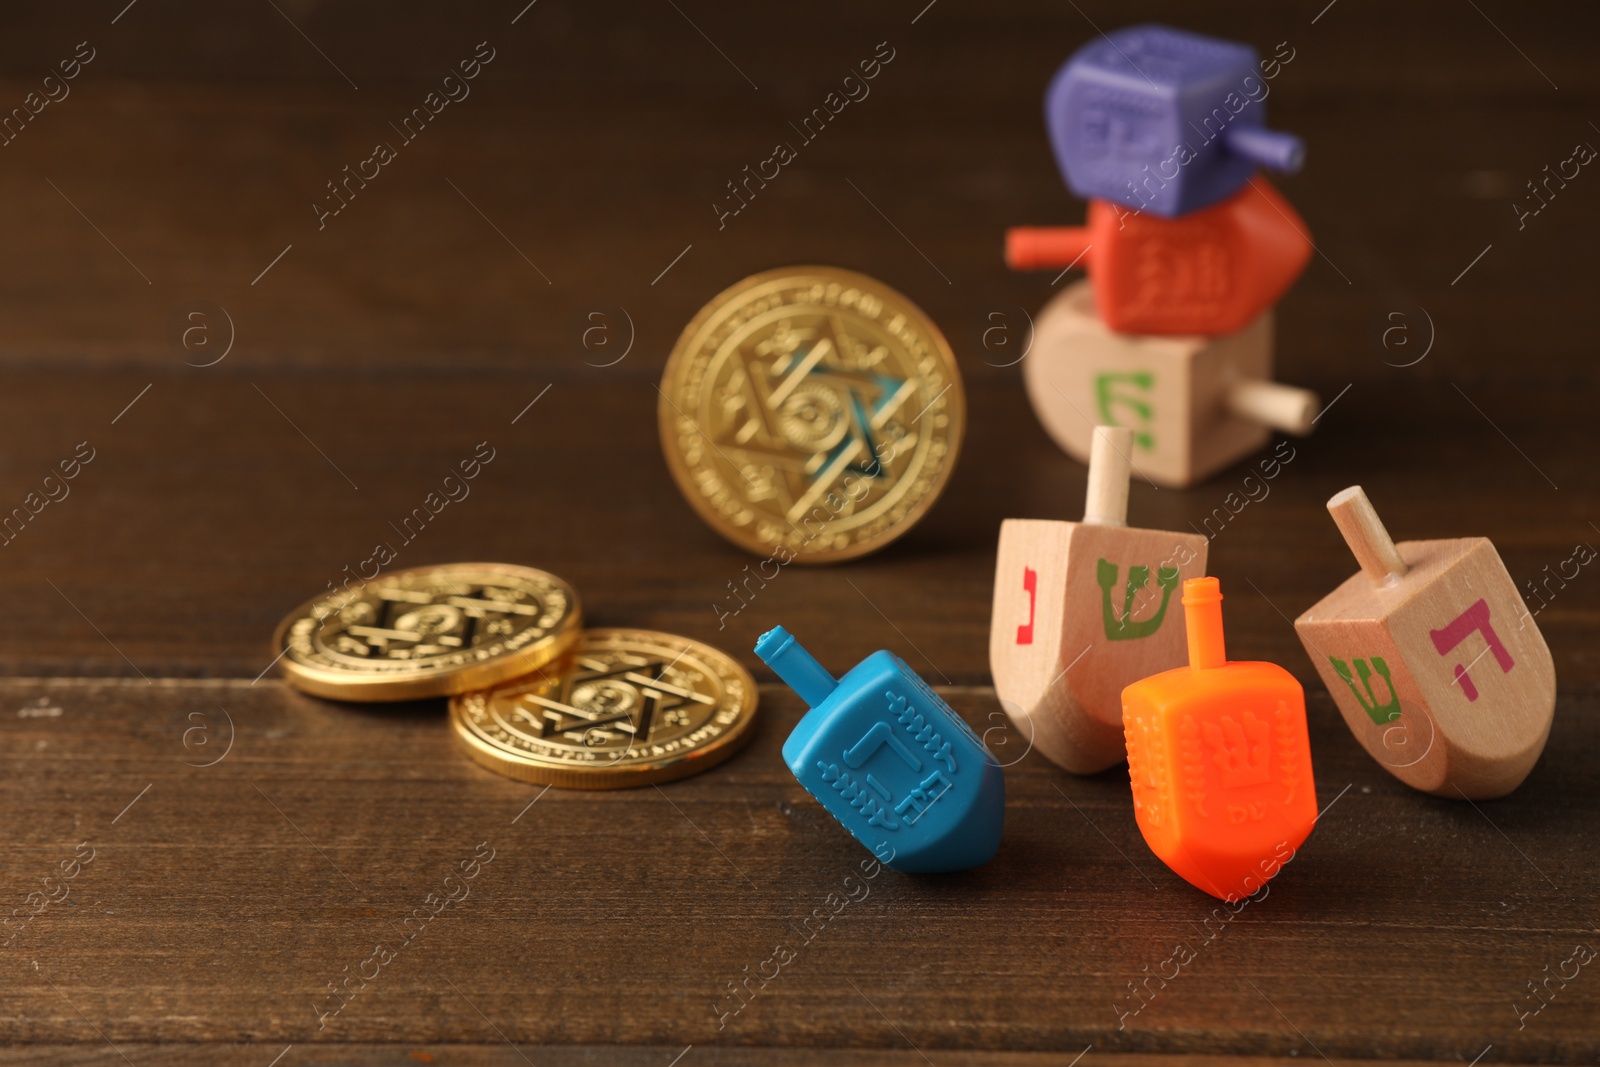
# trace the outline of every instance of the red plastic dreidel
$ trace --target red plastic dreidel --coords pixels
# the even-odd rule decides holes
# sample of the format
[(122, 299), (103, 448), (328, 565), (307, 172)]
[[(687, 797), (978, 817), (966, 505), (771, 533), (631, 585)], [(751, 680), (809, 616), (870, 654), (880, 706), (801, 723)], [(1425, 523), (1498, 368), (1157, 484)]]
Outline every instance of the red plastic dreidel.
[(1133, 437), (1128, 428), (1103, 426), (1094, 429), (1083, 522), (1030, 519), (1005, 519), (999, 536), (990, 640), (990, 662), (997, 698), (1027, 743), (1057, 765), (1075, 774), (1097, 773), (1125, 759), (1121, 692), (1131, 682), (1184, 662), (1184, 636), (1175, 595), (1181, 580), (1205, 574), (1208, 540), (1204, 535), (1130, 528), (1126, 524)]
[(1213, 336), (1238, 332), (1275, 303), (1303, 271), (1313, 249), (1304, 224), (1290, 204), (1262, 179), (1254, 178), (1237, 194), (1209, 208), (1176, 218), (1164, 218), (1103, 200), (1090, 200), (1085, 227), (1012, 228), (1006, 234), (1006, 261), (1015, 270), (1062, 269), (1081, 264), (1092, 274), (1098, 314), (1111, 329), (1120, 333)]
[(1274, 663), (1226, 661), (1218, 579), (1206, 576), (1183, 583), (1189, 664), (1133, 683), (1122, 692), (1127, 751), (1137, 824), (1154, 854), (1195, 887), (1229, 902), (1258, 891), (1292, 856), (1311, 831), (1318, 816), (1302, 688), (1289, 672)]
[(1548, 647), (1491, 542), (1482, 537), (1393, 543), (1362, 488), (1355, 485), (1336, 494), (1326, 505), (1362, 569), (1297, 619), (1294, 626), (1351, 731), (1367, 751), (1399, 779), (1422, 791), (1450, 798), (1494, 798), (1511, 792), (1526, 778), (1545, 746), (1552, 723), (1556, 693), (1555, 671)]

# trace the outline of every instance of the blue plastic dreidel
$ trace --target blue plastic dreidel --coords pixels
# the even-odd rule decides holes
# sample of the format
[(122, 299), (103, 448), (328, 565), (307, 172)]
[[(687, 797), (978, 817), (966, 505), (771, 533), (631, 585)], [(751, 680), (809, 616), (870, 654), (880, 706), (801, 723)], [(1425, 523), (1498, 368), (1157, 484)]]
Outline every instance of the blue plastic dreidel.
[(796, 778), (851, 834), (890, 868), (913, 873), (965, 870), (987, 862), (998, 849), (1003, 824), (1004, 786), (1002, 769), (977, 736), (901, 658), (883, 649), (872, 654), (837, 680), (780, 625), (761, 636), (754, 651), (811, 707), (783, 745), (783, 758)]
[(1303, 164), (1304, 148), (1299, 137), (1265, 128), (1265, 100), (1281, 57), (1259, 65), (1257, 51), (1245, 44), (1151, 24), (1125, 28), (1095, 39), (1072, 55), (1054, 77), (1045, 97), (1046, 124), (1057, 161), (1070, 189), (1080, 197), (1108, 200), (1170, 219), (1218, 202), (1238, 192), (1257, 168), (1294, 173)]

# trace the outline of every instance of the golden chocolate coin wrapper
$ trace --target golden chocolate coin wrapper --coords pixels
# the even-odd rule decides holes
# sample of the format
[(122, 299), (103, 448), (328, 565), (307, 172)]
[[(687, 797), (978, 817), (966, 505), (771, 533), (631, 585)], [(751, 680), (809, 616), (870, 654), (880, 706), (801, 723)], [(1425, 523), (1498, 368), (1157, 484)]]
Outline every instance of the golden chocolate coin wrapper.
[(581, 634), (581, 607), (575, 590), (560, 578), (533, 568), (505, 564), (463, 563), (398, 570), (356, 587), (333, 590), (304, 604), (280, 624), (273, 640), (288, 684), (319, 696), (348, 701), (395, 701), (444, 696), (488, 687), (535, 670), (563, 655)]
[(746, 278), (712, 299), (685, 328), (667, 362), (658, 405), (661, 439), (670, 469), (687, 500), (714, 529), (738, 546), (783, 563), (841, 561), (875, 551), (909, 530), (931, 506), (945, 485), (956, 459), (964, 427), (964, 395), (951, 348), (936, 326), (907, 298), (875, 279), (834, 267), (782, 268)]
[(523, 781), (576, 789), (611, 789), (665, 782), (708, 770), (733, 755), (752, 735), (758, 692), (752, 676), (730, 656), (702, 642), (650, 630), (613, 628), (586, 630), (572, 654), (555, 664), (486, 691), (457, 695), (451, 700), (450, 722), (470, 757), (490, 770)]

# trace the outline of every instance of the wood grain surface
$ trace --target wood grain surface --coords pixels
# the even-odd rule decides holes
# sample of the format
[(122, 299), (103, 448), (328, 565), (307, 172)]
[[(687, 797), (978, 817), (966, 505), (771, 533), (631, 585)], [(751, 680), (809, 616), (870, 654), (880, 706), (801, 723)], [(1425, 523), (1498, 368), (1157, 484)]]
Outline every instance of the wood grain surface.
[[(427, 5), (98, 1), (6, 13), (0, 40), (0, 117), (87, 42), (95, 57), (0, 150), (0, 517), (42, 496), (64, 460), (93, 455), (0, 545), (0, 886), (18, 910), (0, 935), (0, 1063), (470, 1064), (1184, 1064), (1384, 1061), (1593, 1063), (1600, 1058), (1600, 975), (1555, 979), (1578, 945), (1600, 946), (1600, 572), (1568, 561), (1599, 538), (1592, 238), (1600, 221), (1600, 177), (1526, 188), (1600, 136), (1594, 14), (1549, 3), (1119, 4), (820, 3), (798, 8), (689, 3)], [(1155, 861), (1135, 828), (1124, 770), (1074, 778), (1024, 750), (989, 688), (987, 643), (997, 531), (1003, 518), (1079, 518), (1085, 470), (1056, 450), (1029, 411), (1017, 362), (1052, 278), (1003, 269), (1005, 226), (1079, 222), (1044, 141), (1038, 100), (1058, 62), (1101, 28), (1159, 19), (1296, 53), (1273, 84), (1272, 123), (1307, 139), (1307, 170), (1277, 183), (1310, 225), (1319, 253), (1277, 310), (1277, 374), (1330, 404), (1270, 480), (1251, 459), (1185, 491), (1134, 484), (1129, 514), (1140, 527), (1201, 532), (1225, 589), (1230, 653), (1282, 663), (1306, 685), (1321, 823), (1265, 899), (1233, 917)], [(396, 566), (472, 558), (541, 565), (577, 585), (594, 625), (646, 625), (716, 642), (764, 682), (757, 739), (713, 773), (666, 786), (604, 795), (533, 789), (483, 772), (456, 752), (439, 703), (353, 708), (298, 695), (275, 679), (269, 637), (280, 616), (358, 564), (481, 441), (495, 450), (478, 479), (399, 552)], [(864, 270), (914, 298), (950, 336), (969, 390), (968, 443), (944, 498), (920, 526), (876, 557), (742, 586), (752, 561), (701, 524), (673, 487), (657, 445), (655, 383), (676, 333), (706, 299), (746, 273), (806, 261)], [(1419, 795), (1388, 775), (1348, 733), (1290, 622), (1356, 570), (1323, 502), (1349, 484), (1364, 484), (1396, 540), (1489, 536), (1538, 616), (1560, 689), (1548, 750), (1516, 793), (1477, 805)], [(861, 851), (785, 771), (778, 750), (802, 709), (748, 651), (777, 622), (838, 671), (884, 646), (904, 655), (1011, 765), (1006, 836), (994, 862), (961, 876), (864, 875)], [(735, 216), (712, 206), (884, 41), (894, 59)], [(409, 142), (393, 129), (483, 42), (494, 58)], [(382, 140), (396, 157), (320, 226), (315, 204)], [(429, 922), (445, 877), (486, 843), (494, 858)], [(1141, 1008), (1128, 985), (1171, 970), (1179, 943), (1195, 953)], [(782, 947), (795, 958), (741, 1001), (731, 992)], [(390, 956), (340, 1010), (327, 987)]]

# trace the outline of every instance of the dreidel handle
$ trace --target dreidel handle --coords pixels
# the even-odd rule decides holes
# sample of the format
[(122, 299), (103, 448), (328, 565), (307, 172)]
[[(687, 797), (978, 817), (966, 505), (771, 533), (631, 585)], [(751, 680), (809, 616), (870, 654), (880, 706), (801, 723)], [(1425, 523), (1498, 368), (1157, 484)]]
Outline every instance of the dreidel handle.
[(1318, 395), (1312, 391), (1262, 379), (1247, 379), (1236, 382), (1229, 387), (1224, 398), (1225, 407), (1231, 413), (1246, 420), (1297, 436), (1307, 436), (1311, 431), (1320, 403)]
[(1267, 169), (1282, 173), (1296, 173), (1302, 168), (1305, 156), (1304, 142), (1298, 136), (1262, 127), (1248, 127), (1236, 125), (1225, 130), (1224, 142), (1229, 152)]
[(778, 674), (780, 678), (804, 700), (808, 707), (817, 707), (837, 688), (838, 682), (783, 626), (777, 626), (760, 637), (755, 648), (756, 654)]
[(1065, 268), (1088, 258), (1091, 245), (1089, 228), (1081, 226), (1060, 227), (1013, 227), (1006, 231), (1006, 263), (1012, 270), (1025, 270)]
[(1132, 430), (1126, 427), (1096, 426), (1093, 432), (1089, 465), (1085, 508), (1083, 523), (1119, 527), (1126, 525), (1131, 467)]
[(1409, 570), (1361, 486), (1347, 487), (1328, 500), (1327, 507), (1351, 551), (1360, 564), (1362, 569), (1375, 584), (1387, 584), (1404, 576)]
[(1224, 633), (1221, 607), (1222, 597), (1219, 580), (1214, 577), (1202, 577), (1184, 581), (1182, 602), (1185, 614), (1189, 662), (1191, 668), (1197, 670), (1219, 668), (1226, 664)]

